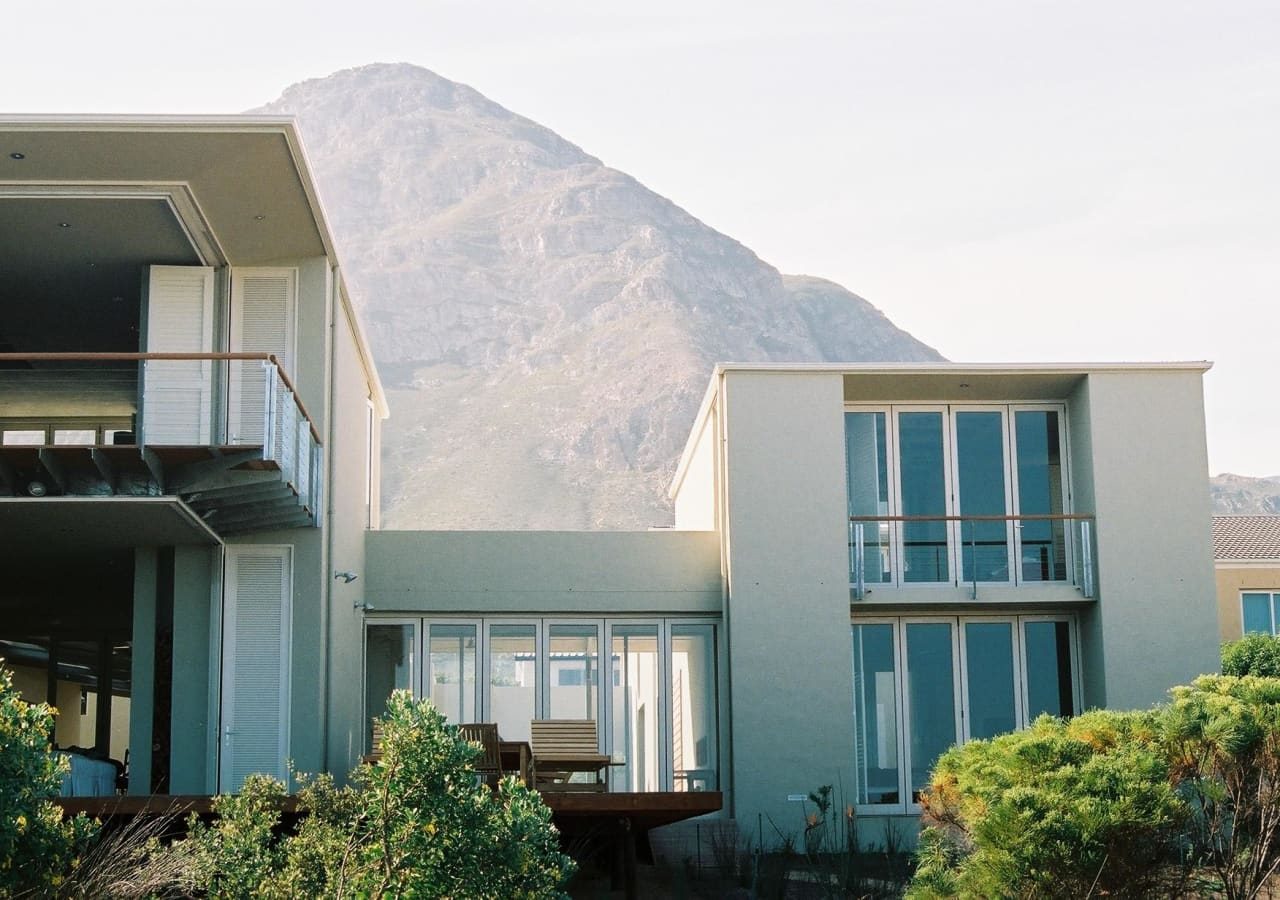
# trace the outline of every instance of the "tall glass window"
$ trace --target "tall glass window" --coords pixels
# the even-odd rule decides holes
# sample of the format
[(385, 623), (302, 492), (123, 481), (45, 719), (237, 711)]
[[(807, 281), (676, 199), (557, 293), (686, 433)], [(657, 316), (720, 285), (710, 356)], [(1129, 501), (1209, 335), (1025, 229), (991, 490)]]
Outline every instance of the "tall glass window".
[(1070, 625), (1064, 621), (1026, 621), (1024, 625), (1024, 645), (1027, 687), (1026, 720), (1030, 722), (1043, 713), (1058, 717), (1071, 716), (1074, 712), (1075, 703), (1070, 651)]
[(615, 758), (620, 756), (624, 765), (613, 768), (609, 779), (615, 789), (630, 791), (655, 791), (659, 789), (660, 744), (659, 739), (659, 694), (660, 664), (657, 625), (613, 625), (611, 638), (612, 674), (612, 747)]
[(1009, 622), (969, 622), (964, 624), (968, 711), (967, 719), (968, 737), (972, 739), (985, 739), (1014, 730), (1017, 723), (1013, 637), (1013, 624)]
[[(947, 515), (943, 417), (942, 412), (901, 412), (898, 417), (898, 430), (902, 516), (943, 516)], [(904, 581), (917, 583), (950, 581), (946, 520), (932, 521), (908, 521), (903, 523)]]
[(433, 624), (429, 626), (428, 653), (430, 662), (428, 694), (435, 707), (453, 724), (473, 723), (478, 720), (476, 709), (476, 674), (477, 656), (476, 629), (475, 625)]
[(367, 743), (372, 740), (372, 719), (385, 713), (387, 700), (394, 690), (415, 690), (415, 626), (411, 624), (371, 624), (366, 625), (365, 680), (365, 708), (367, 715), (365, 726), (365, 738)]
[(548, 628), (548, 662), (550, 667), (548, 688), (550, 719), (596, 719), (598, 715), (599, 636), (597, 626), (571, 624), (553, 625)]
[(507, 741), (529, 741), (531, 736), (531, 722), (536, 716), (536, 684), (537, 672), (536, 625), (489, 625), (489, 718), (499, 726), (499, 734)]
[[(958, 513), (963, 517), (995, 516), (1004, 517), (1007, 513), (1005, 470), (1005, 440), (1003, 424), (1004, 416), (1001, 411), (958, 411), (955, 415), (955, 425), (958, 485)], [(971, 519), (961, 520), (959, 535), (962, 564), (962, 581), (1005, 582), (1010, 581), (1009, 522), (1003, 518), (998, 521)]]
[[(848, 497), (848, 512), (851, 517), (886, 516), (889, 511), (889, 485), (886, 437), (886, 414), (882, 412), (846, 412), (845, 420)], [(864, 521), (853, 524), (855, 529), (861, 525), (863, 553), (863, 580), (868, 583), (885, 583), (892, 580), (891, 549), (888, 522)], [(858, 560), (851, 560), (851, 572), (856, 573)]]
[(953, 626), (948, 623), (911, 623), (906, 626), (906, 679), (908, 694), (912, 800), (916, 801), (921, 790), (927, 785), (936, 758), (957, 741), (955, 721), (955, 680), (953, 650)]
[[(1014, 412), (1017, 455), (1018, 510), (1021, 515), (1060, 515), (1064, 512), (1062, 459), (1058, 412), (1051, 410), (1018, 410)], [(1065, 522), (1060, 520), (1023, 520), (1020, 524), (1022, 581), (1064, 581), (1067, 577), (1065, 545)]]
[(717, 747), (717, 687), (715, 645), (715, 626), (711, 624), (673, 624), (671, 628), (671, 705), (674, 790), (679, 791), (715, 790), (718, 784)]
[(894, 626), (887, 624), (857, 624), (853, 626), (853, 678), (855, 705), (857, 800), (858, 804), (893, 804), (901, 802), (899, 758), (899, 713), (897, 697)]

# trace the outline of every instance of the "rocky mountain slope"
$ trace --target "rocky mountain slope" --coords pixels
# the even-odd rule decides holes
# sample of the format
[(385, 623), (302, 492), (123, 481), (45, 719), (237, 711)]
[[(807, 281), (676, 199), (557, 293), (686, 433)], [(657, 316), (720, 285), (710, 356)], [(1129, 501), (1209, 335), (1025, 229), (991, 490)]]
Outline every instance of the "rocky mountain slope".
[(1210, 484), (1214, 515), (1280, 515), (1280, 475), (1258, 478), (1225, 473), (1212, 478)]
[(665, 490), (713, 366), (718, 361), (782, 361), (937, 360), (938, 353), (897, 328), (868, 302), (832, 282), (780, 273), (745, 247), (545, 128), (497, 105), (471, 89), (410, 65), (371, 65), (295, 85), (257, 112), (296, 114), (389, 395), (393, 415), (384, 427), (384, 526), (395, 528), (634, 528), (671, 522)]

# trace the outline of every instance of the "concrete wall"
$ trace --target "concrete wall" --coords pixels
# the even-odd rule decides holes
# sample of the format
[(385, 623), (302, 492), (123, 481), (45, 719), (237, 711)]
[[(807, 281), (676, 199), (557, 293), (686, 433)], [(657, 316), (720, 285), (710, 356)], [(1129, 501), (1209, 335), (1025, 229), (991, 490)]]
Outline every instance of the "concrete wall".
[(675, 528), (683, 530), (715, 530), (717, 526), (716, 515), (716, 456), (715, 452), (716, 412), (714, 405), (709, 412), (696, 426), (699, 430), (692, 453), (674, 498)]
[(377, 531), (366, 535), (368, 579), (367, 599), (378, 612), (527, 613), (587, 613), (620, 615), (646, 613), (720, 613), (723, 600), (717, 534), (710, 532), (658, 530), (647, 532), (442, 532)]
[[(1088, 622), (1086, 670), (1095, 666), (1100, 655), (1107, 707), (1142, 708), (1166, 698), (1168, 688), (1219, 668), (1218, 627), (1214, 589), (1208, 472), (1201, 373), (1194, 371), (1091, 373), (1088, 380), (1088, 425), (1096, 527), (1098, 598), (1095, 621)], [(1104, 635), (1100, 648), (1088, 645)]]
[[(328, 735), (324, 767), (340, 776), (345, 775), (363, 753), (363, 605), (368, 602), (369, 568), (366, 562), (365, 537), (371, 514), (366, 502), (369, 466), (373, 466), (375, 485), (378, 471), (377, 453), (379, 421), (374, 420), (374, 459), (368, 459), (366, 432), (371, 387), (362, 368), (354, 330), (341, 308), (335, 306), (333, 313), (333, 343), (332, 422), (327, 434), (326, 456), (329, 467), (325, 513), (328, 532), (328, 561), (323, 577), (327, 602), (326, 639), (321, 643), (323, 660), (310, 662), (324, 666), (329, 676), (322, 720)], [(333, 579), (336, 570), (357, 574), (357, 580), (350, 583)], [(372, 519), (376, 525), (376, 505)]]
[(762, 813), (790, 831), (800, 828), (799, 805), (786, 799), (825, 784), (854, 785), (853, 768), (850, 601), (848, 585), (842, 377), (837, 373), (758, 373), (730, 371), (719, 399), (726, 418), (726, 460), (722, 476), (726, 499), (729, 596), (727, 618), (733, 761), (734, 816), (752, 827)]
[(1218, 619), (1218, 637), (1221, 642), (1236, 640), (1243, 636), (1241, 592), (1258, 591), (1275, 593), (1280, 592), (1280, 564), (1271, 565), (1218, 563), (1215, 572)]

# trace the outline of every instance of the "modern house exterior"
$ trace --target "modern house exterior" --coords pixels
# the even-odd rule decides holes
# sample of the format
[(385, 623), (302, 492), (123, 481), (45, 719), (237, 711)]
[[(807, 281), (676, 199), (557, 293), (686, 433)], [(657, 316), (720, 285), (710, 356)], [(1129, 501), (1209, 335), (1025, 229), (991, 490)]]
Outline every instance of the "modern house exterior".
[(724, 791), (725, 813), (754, 836), (800, 828), (801, 800), (821, 784), (836, 784), (859, 815), (864, 840), (882, 840), (881, 824), (897, 821), (908, 839), (932, 761), (950, 744), (1019, 728), (1040, 714), (1069, 715), (1091, 706), (1144, 707), (1164, 699), (1168, 687), (1218, 667), (1202, 392), (1203, 363), (1099, 365), (970, 365), (722, 366), (716, 369), (673, 481), (675, 528), (636, 533), (372, 532), (368, 535), (367, 711), (394, 682), (516, 735), (530, 717), (589, 716), (601, 721), (602, 749), (620, 763), (612, 778), (616, 787)]
[(1219, 635), (1223, 642), (1236, 640), (1248, 633), (1280, 634), (1280, 515), (1231, 515), (1213, 517), (1213, 531)]
[(807, 792), (832, 783), (865, 822), (910, 822), (933, 759), (949, 745), (1095, 706), (1144, 707), (1218, 662), (1202, 389), (1207, 363), (1051, 365), (719, 365), (714, 373), (671, 487), (676, 527), (637, 532), (446, 532), (378, 530), (379, 424), (387, 409), (294, 124), (278, 118), (0, 120), (0, 547), (19, 563), (0, 587), (0, 649), (25, 695), (59, 706), (57, 744), (128, 764), (129, 793), (202, 794), (236, 790), (249, 772), (349, 771), (371, 747), (370, 722), (394, 687), (428, 697), (454, 722), (495, 722), (506, 740), (528, 740), (533, 719), (594, 719), (612, 793), (720, 793), (721, 817), (771, 842), (773, 826), (796, 832)]
[(364, 531), (378, 519), (378, 430), (386, 409), (381, 387), (342, 277), (331, 234), (291, 119), (237, 118), (0, 119), (0, 541), (11, 574), (0, 587), (0, 651), (26, 695), (58, 706), (57, 745), (72, 748), (73, 786), (101, 791), (102, 779), (78, 777), (113, 760), (130, 793), (204, 794), (236, 788), (250, 771), (323, 770), (361, 740), (360, 728), (328, 716), (334, 680), (359, 679), (359, 661), (325, 658), (336, 637), (359, 634), (361, 586), (333, 575), (363, 569)]

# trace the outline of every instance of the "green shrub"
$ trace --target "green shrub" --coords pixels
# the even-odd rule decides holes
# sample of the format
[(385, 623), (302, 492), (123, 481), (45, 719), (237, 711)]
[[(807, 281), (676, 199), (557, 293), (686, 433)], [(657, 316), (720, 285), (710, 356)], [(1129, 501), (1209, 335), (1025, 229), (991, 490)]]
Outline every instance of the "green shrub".
[(227, 898), (272, 897), (404, 897), (537, 898), (562, 896), (561, 888), (575, 866), (559, 849), (557, 833), (542, 799), (513, 778), (504, 780), (496, 793), (477, 783), (471, 764), (479, 750), (461, 739), (428, 702), (416, 703), (403, 691), (389, 699), (379, 763), (357, 769), (351, 786), (337, 787), (329, 776), (301, 779), (298, 808), (304, 815), (294, 835), (279, 835), (280, 805), (286, 789), (279, 782), (263, 777), (250, 778), (239, 795), (217, 799), (218, 819), (208, 826), (192, 820), (189, 837), (156, 854), (153, 863), (171, 862), (174, 853), (187, 859), (182, 890)]
[(1230, 899), (1255, 897), (1280, 865), (1280, 679), (1208, 675), (1173, 690), (1173, 702), (1162, 714), (1163, 744), (1174, 781), (1195, 810), (1191, 834), (1200, 859), (1215, 877), (1209, 889)]
[(28, 704), (21, 699), (12, 682), (12, 675), (0, 664), (0, 896), (51, 894), (76, 869), (81, 855), (95, 833), (97, 824), (81, 816), (67, 820), (53, 800), (58, 796), (68, 765), (64, 758), (50, 752), (50, 739), (55, 711), (45, 704)]
[(1249, 634), (1239, 640), (1223, 644), (1221, 653), (1222, 657), (1222, 671), (1224, 675), (1239, 676), (1250, 675), (1268, 677), (1280, 677), (1280, 637), (1263, 634)]
[(1143, 897), (1177, 889), (1186, 873), (1176, 864), (1189, 811), (1169, 781), (1169, 768), (1160, 752), (1157, 714), (1094, 711), (1067, 721), (1042, 716), (1027, 730), (951, 749), (938, 760), (923, 804), (925, 814), (916, 874), (909, 897)]

